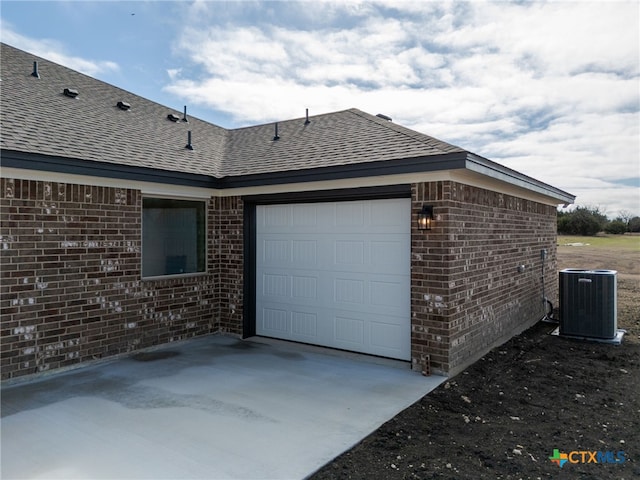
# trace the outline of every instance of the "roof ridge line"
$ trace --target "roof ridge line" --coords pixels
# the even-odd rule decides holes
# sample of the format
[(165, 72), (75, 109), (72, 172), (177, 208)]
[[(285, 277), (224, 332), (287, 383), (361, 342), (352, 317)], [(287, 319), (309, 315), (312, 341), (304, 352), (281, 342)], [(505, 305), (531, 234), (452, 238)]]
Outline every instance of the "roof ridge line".
[[(234, 132), (246, 129), (256, 128), (277, 123), (295, 122), (306, 119), (305, 115), (300, 117), (289, 118), (282, 120), (272, 120), (267, 122), (255, 124), (248, 125), (227, 129), (230, 132)], [(309, 114), (309, 119), (315, 117), (319, 117), (333, 115), (348, 112), (355, 109), (342, 109), (344, 110), (331, 111), (313, 115)]]
[(392, 122), (373, 115), (356, 108), (352, 108), (347, 110), (365, 119), (380, 125), (391, 129), (397, 133), (402, 134), (412, 139), (428, 145), (433, 148), (436, 148), (444, 153), (450, 153), (446, 151), (429, 144), (429, 140), (448, 145), (453, 148), (457, 149), (458, 151), (470, 153), (469, 151), (459, 146), (436, 138), (429, 135)]

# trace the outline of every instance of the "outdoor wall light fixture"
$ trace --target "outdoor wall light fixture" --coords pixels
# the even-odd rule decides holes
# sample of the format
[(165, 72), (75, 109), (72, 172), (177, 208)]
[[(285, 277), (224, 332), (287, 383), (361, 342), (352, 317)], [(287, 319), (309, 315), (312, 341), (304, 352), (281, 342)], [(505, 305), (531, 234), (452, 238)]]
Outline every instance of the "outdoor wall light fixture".
[(433, 206), (427, 205), (423, 205), (421, 210), (418, 214), (418, 230), (424, 231), (431, 230), (433, 222)]

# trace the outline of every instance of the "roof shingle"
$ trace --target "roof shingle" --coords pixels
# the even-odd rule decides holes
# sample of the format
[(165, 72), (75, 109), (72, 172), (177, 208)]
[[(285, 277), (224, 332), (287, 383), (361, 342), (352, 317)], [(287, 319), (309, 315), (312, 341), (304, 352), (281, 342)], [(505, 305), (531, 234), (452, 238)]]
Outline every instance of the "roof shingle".
[[(188, 122), (171, 122), (166, 115), (172, 112), (182, 118), (181, 113), (96, 79), (6, 45), (1, 44), (2, 84), (0, 110), (2, 130), (1, 145), (3, 149), (134, 166), (216, 176), (221, 168), (228, 130), (191, 117)], [(192, 130), (195, 151), (186, 150), (187, 130)], [(79, 91), (77, 98), (69, 98), (62, 93), (66, 87)], [(131, 104), (131, 109), (125, 112), (116, 106), (120, 100)], [(38, 62), (39, 79), (32, 76), (33, 60)]]
[[(564, 203), (572, 203), (575, 196), (455, 146), (356, 109), (352, 109), (310, 117), (310, 123), (306, 125), (303, 118), (278, 122), (279, 140), (274, 140), (274, 123), (229, 130), (192, 117), (186, 122), (182, 121), (182, 113), (70, 69), (0, 42), (0, 124), (1, 128), (0, 145), (6, 162), (15, 167), (26, 165), (42, 170), (83, 172), (92, 175), (133, 178), (153, 181), (230, 188), (234, 186), (261, 185), (273, 182), (308, 181), (326, 177), (331, 179), (389, 173), (463, 169), (542, 194)], [(78, 90), (77, 99), (63, 94), (65, 88)], [(189, 130), (192, 134), (193, 151), (186, 148)], [(32, 76), (34, 60), (38, 62), (39, 78)], [(129, 110), (120, 109), (117, 104), (121, 101), (131, 105)], [(168, 120), (167, 114), (177, 115), (177, 121)]]
[[(465, 150), (361, 111), (353, 109), (310, 117), (311, 123), (305, 124), (304, 118), (278, 122), (280, 140), (274, 141), (274, 123), (229, 130), (192, 117), (186, 122), (182, 122), (182, 114), (169, 108), (96, 79), (2, 43), (1, 48), (2, 70), (1, 106), (2, 149), (171, 171), (207, 175), (219, 178), (366, 163), (388, 160), (435, 156)], [(76, 89), (80, 94), (74, 99), (63, 95), (64, 88)], [(185, 148), (189, 129), (192, 133), (193, 151)], [(116, 107), (119, 100), (130, 104), (132, 109), (125, 111)], [(38, 62), (39, 79), (31, 75), (34, 60)], [(171, 112), (181, 118), (176, 123), (166, 118)]]

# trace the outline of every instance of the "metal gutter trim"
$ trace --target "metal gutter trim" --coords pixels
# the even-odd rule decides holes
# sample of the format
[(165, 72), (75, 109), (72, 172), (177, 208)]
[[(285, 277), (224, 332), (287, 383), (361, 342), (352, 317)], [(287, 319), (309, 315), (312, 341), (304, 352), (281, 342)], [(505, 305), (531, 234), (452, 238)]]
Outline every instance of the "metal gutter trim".
[(335, 166), (321, 167), (283, 172), (266, 173), (224, 177), (220, 179), (219, 188), (234, 188), (323, 181), (330, 180), (391, 175), (410, 173), (443, 171), (464, 168), (465, 160), (464, 155), (460, 153), (420, 157)]
[(215, 178), (205, 175), (186, 173), (142, 167), (137, 167), (78, 159), (35, 154), (14, 151), (2, 150), (1, 155), (2, 166), (29, 170), (46, 171), (67, 174), (85, 175), (89, 176), (131, 180), (206, 188), (215, 188)]
[(223, 189), (311, 182), (421, 172), (439, 171), (464, 168), (464, 155), (460, 153), (448, 154), (393, 160), (334, 166), (279, 172), (231, 176), (221, 178), (205, 175), (115, 164), (13, 151), (2, 150), (2, 162), (3, 166), (23, 169), (121, 179), (219, 189)]
[(307, 169), (223, 177), (219, 178), (207, 175), (172, 171), (151, 168), (122, 165), (63, 157), (59, 157), (7, 150), (2, 150), (1, 160), (3, 166), (23, 169), (100, 177), (223, 190), (247, 187), (278, 185), (393, 175), (454, 170), (466, 170), (555, 199), (560, 203), (572, 204), (575, 200), (574, 195), (469, 152), (456, 152), (438, 155), (323, 167)]
[(504, 182), (554, 198), (556, 198), (565, 203), (572, 204), (575, 200), (575, 196), (569, 193), (504, 166), (480, 156), (471, 153), (467, 153), (466, 169)]

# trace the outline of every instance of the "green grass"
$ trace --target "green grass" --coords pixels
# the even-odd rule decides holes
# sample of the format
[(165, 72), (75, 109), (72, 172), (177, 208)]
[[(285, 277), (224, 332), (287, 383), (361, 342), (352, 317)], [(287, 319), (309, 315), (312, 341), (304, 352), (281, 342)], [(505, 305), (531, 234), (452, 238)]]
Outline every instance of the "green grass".
[(587, 236), (575, 236), (559, 235), (557, 243), (560, 247), (568, 243), (583, 243), (595, 248), (611, 249), (611, 248), (635, 251), (640, 252), (640, 235), (609, 235)]

